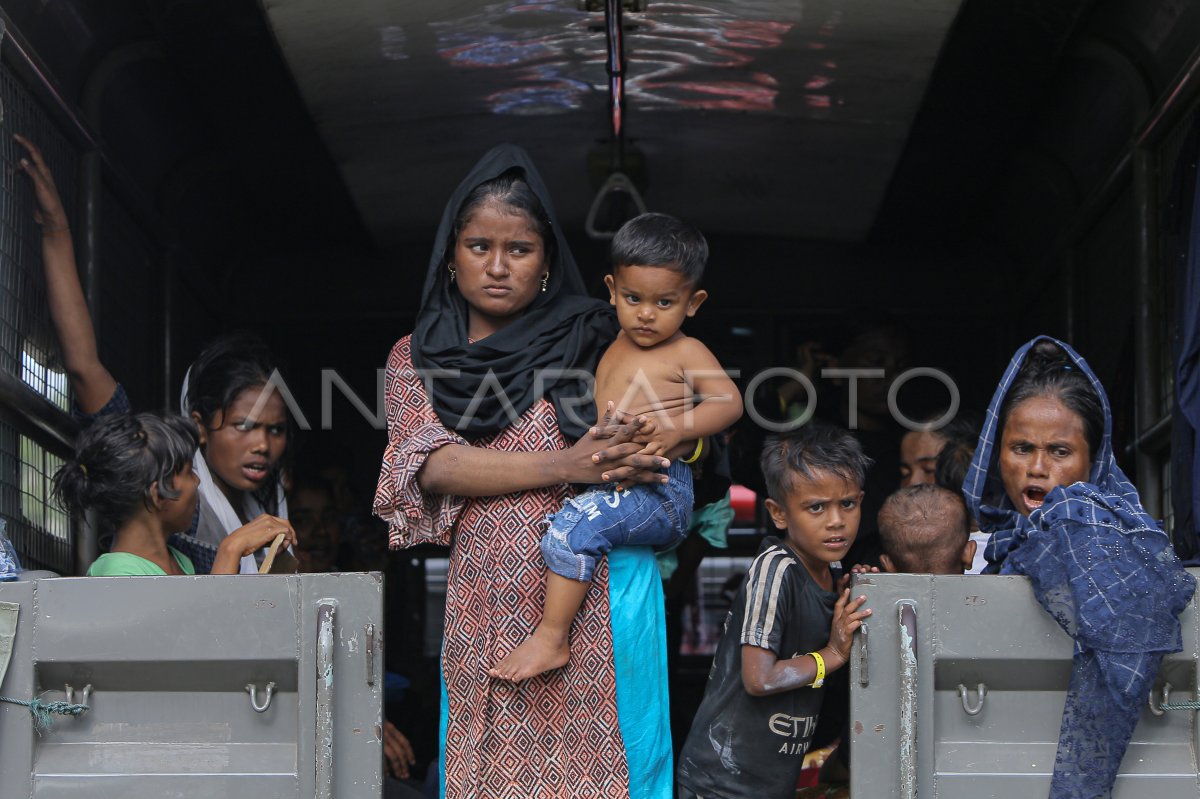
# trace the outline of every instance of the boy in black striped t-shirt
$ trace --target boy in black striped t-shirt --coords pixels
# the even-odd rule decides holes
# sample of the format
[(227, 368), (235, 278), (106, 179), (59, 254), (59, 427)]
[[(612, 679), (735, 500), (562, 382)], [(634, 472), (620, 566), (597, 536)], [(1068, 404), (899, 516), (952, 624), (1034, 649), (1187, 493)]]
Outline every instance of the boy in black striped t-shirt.
[(761, 462), (769, 497), (765, 504), (777, 529), (785, 532), (782, 538), (767, 537), (733, 604), (716, 653), (705, 694), (679, 758), (676, 776), (680, 799), (770, 799), (791, 797), (820, 714), (824, 678), (847, 663), (853, 634), (872, 611), (861, 607), (866, 597), (850, 598), (845, 577), (836, 588), (830, 565), (842, 559), (854, 541), (858, 529), (865, 472), (870, 463), (856, 439), (847, 432), (823, 424), (811, 423), (767, 440)]

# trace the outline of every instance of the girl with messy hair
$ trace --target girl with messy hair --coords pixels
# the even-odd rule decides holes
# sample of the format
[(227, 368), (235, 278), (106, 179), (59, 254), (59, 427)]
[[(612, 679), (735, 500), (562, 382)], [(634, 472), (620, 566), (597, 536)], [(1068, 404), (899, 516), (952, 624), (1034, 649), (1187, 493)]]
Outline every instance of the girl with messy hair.
[[(88, 569), (88, 576), (139, 576), (196, 574), (192, 559), (167, 543), (171, 535), (190, 528), (199, 500), (200, 480), (191, 468), (199, 437), (195, 425), (183, 417), (121, 413), (103, 417), (79, 434), (74, 455), (54, 476), (54, 493), (61, 505), (75, 513), (94, 512), (102, 529), (115, 535), (111, 550), (98, 558)], [(221, 541), (210, 572), (216, 574), (238, 574), (241, 559), (269, 543), (277, 533), (261, 527), (243, 527)], [(294, 532), (284, 533), (287, 544), (294, 544)]]

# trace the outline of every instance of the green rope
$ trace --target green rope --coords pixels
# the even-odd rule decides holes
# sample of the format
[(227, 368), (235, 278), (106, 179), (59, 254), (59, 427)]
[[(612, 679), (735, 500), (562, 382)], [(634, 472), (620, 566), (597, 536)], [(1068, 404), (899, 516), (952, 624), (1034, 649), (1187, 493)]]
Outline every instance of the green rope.
[(1164, 711), (1175, 710), (1200, 710), (1200, 701), (1184, 701), (1186, 702), (1163, 703), (1159, 704), (1159, 708)]
[(89, 709), (87, 705), (69, 703), (64, 701), (56, 701), (46, 702), (39, 698), (28, 701), (9, 698), (0, 696), (0, 701), (29, 708), (36, 731), (40, 734), (53, 726), (53, 720), (51, 714), (70, 716), (78, 716)]

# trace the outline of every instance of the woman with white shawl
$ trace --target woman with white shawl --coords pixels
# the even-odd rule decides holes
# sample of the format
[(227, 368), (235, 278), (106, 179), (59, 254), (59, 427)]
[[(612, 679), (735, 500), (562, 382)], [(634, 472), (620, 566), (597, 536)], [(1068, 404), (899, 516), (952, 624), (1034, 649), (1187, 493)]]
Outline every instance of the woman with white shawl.
[[(220, 541), (235, 530), (250, 526), (280, 533), (291, 530), (280, 475), (281, 461), (288, 443), (288, 411), (271, 378), (276, 372), (265, 344), (256, 337), (242, 334), (222, 338), (205, 349), (193, 364), (184, 383), (181, 411), (200, 426), (200, 444), (192, 469), (200, 478), (200, 503), (190, 531), (172, 537), (171, 545), (190, 556), (198, 573), (208, 573)], [(41, 228), (47, 298), (52, 322), (63, 352), (63, 362), (73, 393), (75, 417), (85, 425), (99, 416), (132, 410), (125, 391), (99, 359), (92, 321), (79, 279), (68, 220), (52, 176), (38, 148), (19, 134), (16, 139), (29, 153), (19, 164), (31, 180), (37, 205), (34, 215)], [(241, 571), (249, 574), (259, 570), (256, 554), (242, 558)]]

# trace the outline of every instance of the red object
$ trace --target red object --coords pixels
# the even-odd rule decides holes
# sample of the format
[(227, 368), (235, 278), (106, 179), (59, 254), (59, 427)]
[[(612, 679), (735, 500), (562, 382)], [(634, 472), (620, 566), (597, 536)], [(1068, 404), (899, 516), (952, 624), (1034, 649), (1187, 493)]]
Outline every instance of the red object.
[(756, 523), (757, 496), (755, 492), (741, 485), (735, 484), (730, 487), (730, 496), (731, 506), (734, 511), (734, 524), (742, 523), (751, 524)]
[(798, 788), (815, 787), (819, 785), (820, 766), (813, 766), (802, 769), (795, 787)]

